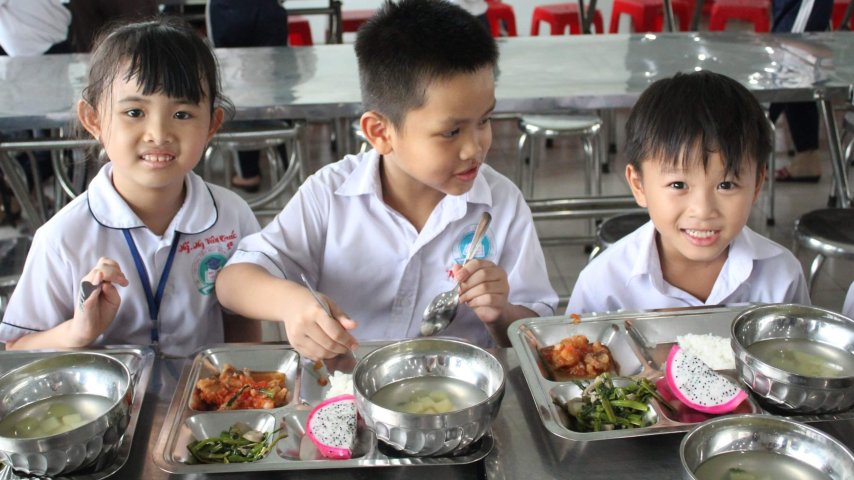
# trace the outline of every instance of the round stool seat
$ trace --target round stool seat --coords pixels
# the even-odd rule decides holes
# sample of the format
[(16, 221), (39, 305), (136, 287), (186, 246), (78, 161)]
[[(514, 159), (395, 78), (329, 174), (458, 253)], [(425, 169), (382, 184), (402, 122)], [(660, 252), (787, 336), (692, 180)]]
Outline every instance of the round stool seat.
[(647, 212), (639, 212), (637, 213), (630, 213), (613, 216), (603, 221), (600, 225), (597, 232), (597, 241), (600, 245), (602, 249), (609, 247), (627, 235), (633, 232), (638, 228), (650, 221), (650, 218)]
[(280, 145), (288, 141), (275, 133), (294, 128), (292, 123), (284, 121), (243, 121), (229, 122), (227, 127), (222, 128), (213, 140), (217, 146), (235, 150), (259, 150)]
[(795, 223), (795, 236), (801, 246), (817, 252), (821, 255), (854, 259), (854, 210), (850, 209), (833, 208), (829, 209), (821, 209), (804, 214)]
[(602, 121), (598, 116), (586, 115), (525, 115), (520, 118), (519, 123), (520, 127), (526, 134), (540, 136), (544, 136), (548, 138), (564, 135), (589, 135), (596, 134), (602, 125)]

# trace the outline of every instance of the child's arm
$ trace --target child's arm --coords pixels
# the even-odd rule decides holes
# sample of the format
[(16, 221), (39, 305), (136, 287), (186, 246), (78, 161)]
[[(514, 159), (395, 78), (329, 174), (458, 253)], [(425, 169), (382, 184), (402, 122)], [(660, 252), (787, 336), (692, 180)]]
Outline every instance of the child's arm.
[(509, 348), (510, 344), (507, 334), (507, 329), (512, 322), (520, 318), (538, 317), (538, 313), (526, 307), (509, 303), (510, 288), (506, 272), (500, 267), (490, 261), (482, 260), (471, 260), (463, 267), (454, 267), (455, 278), (460, 281), (460, 303), (464, 303), (473, 309), (475, 313), (486, 326), (498, 346)]
[(273, 276), (262, 267), (249, 263), (235, 263), (227, 266), (217, 275), (216, 288), (219, 301), (225, 308), (251, 319), (280, 321), (284, 322), (289, 343), (301, 354), (313, 359), (328, 358), (345, 353), (357, 346), (357, 342), (348, 331), (356, 328), (357, 324), (346, 316), (335, 303), (326, 298), (335, 319), (329, 317), (306, 288), (296, 283)]
[(108, 328), (116, 316), (121, 300), (120, 296), (114, 284), (128, 286), (128, 281), (117, 262), (102, 256), (97, 265), (82, 279), (100, 287), (80, 306), (74, 298), (76, 307), (72, 318), (50, 329), (26, 335), (14, 341), (7, 342), (6, 346), (7, 350), (24, 349), (65, 348), (86, 347)]

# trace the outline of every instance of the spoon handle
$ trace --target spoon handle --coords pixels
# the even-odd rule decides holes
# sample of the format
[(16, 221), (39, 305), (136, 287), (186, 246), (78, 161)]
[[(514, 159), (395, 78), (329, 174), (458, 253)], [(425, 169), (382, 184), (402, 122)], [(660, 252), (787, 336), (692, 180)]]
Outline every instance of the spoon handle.
[(335, 319), (328, 304), (323, 300), (310, 284), (305, 275), (301, 273), (300, 275), (304, 285), (306, 286), (318, 304), (322, 307), (325, 312), (330, 318)]
[[(462, 266), (464, 266), (471, 260), (478, 249), (481, 240), (491, 222), (492, 218), (490, 213), (485, 211), (483, 213), (474, 233), (472, 240), (468, 247), (467, 254), (463, 263)], [(456, 287), (459, 290), (460, 283), (458, 280)]]

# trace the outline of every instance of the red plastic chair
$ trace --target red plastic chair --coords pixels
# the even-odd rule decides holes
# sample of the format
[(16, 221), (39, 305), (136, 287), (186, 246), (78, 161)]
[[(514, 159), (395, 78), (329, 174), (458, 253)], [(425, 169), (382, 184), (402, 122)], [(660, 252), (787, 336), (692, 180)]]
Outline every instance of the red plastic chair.
[(362, 10), (342, 10), (341, 14), (342, 18), (342, 32), (356, 32), (361, 25), (369, 20), (376, 13), (376, 9), (366, 9)]
[(709, 31), (723, 31), (728, 20), (734, 19), (748, 21), (754, 24), (754, 30), (759, 33), (766, 33), (770, 31), (770, 27), (771, 5), (769, 0), (717, 0), (712, 8), (709, 23)]
[[(609, 29), (609, 33), (617, 33), (621, 15), (630, 15), (632, 28), (636, 33), (657, 32), (662, 31), (664, 22), (663, 15), (663, 0), (614, 0)], [(682, 31), (688, 31), (693, 13), (693, 2), (688, 0), (673, 0), (671, 3), (674, 15), (678, 22), (678, 28)]]
[(288, 16), (288, 42), (289, 46), (312, 46), (313, 42), (310, 25), (308, 19), (304, 17), (295, 15), (293, 16)]
[[(557, 4), (541, 5), (534, 8), (532, 17), (531, 30), (531, 36), (539, 35), (540, 22), (550, 25), (551, 35), (562, 35), (568, 27), (570, 34), (581, 34), (581, 28), (579, 14), (579, 7), (578, 3), (561, 3)], [(596, 32), (599, 33), (604, 33), (603, 20), (600, 11), (595, 10), (592, 23)]]
[[(832, 26), (834, 30), (838, 30), (841, 24), (846, 9), (851, 0), (834, 0), (833, 8), (832, 13)], [(852, 15), (849, 25), (849, 29), (854, 30), (854, 15)]]
[(486, 13), (491, 32), (494, 38), (501, 36), (501, 23), (503, 22), (507, 35), (513, 37), (517, 36), (515, 14), (512, 6), (495, 0), (487, 0), (488, 8)]

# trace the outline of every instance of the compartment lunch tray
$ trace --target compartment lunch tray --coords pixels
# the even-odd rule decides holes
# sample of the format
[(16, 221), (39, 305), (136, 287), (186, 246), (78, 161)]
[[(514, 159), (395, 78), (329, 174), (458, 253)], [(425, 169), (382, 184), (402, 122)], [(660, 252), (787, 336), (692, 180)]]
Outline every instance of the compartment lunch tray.
[[(705, 414), (677, 406), (677, 412), (672, 412), (653, 399), (649, 403), (650, 410), (644, 418), (650, 425), (638, 428), (593, 432), (580, 432), (570, 428), (568, 415), (563, 406), (569, 399), (579, 397), (581, 390), (574, 382), (555, 379), (543, 362), (539, 352), (540, 348), (557, 344), (564, 338), (579, 334), (587, 336), (590, 342), (600, 341), (608, 347), (618, 368), (617, 375), (628, 377), (643, 377), (655, 382), (663, 378), (668, 354), (678, 335), (690, 334), (711, 334), (729, 339), (731, 322), (739, 313), (753, 305), (740, 305), (721, 307), (698, 307), (582, 316), (581, 321), (575, 324), (569, 316), (532, 318), (515, 321), (508, 329), (510, 341), (519, 358), (521, 368), (544, 426), (553, 434), (570, 440), (585, 441), (612, 439), (688, 431), (699, 422), (718, 416)], [(742, 383), (741, 385), (751, 395), (734, 413), (758, 413), (780, 415), (802, 422), (846, 420), (854, 419), (854, 409), (835, 414), (803, 415), (783, 413), (764, 407)], [(718, 372), (740, 383), (734, 370)]]
[[(61, 477), (52, 477), (56, 480), (100, 480), (112, 476), (125, 464), (129, 456), (136, 426), (142, 404), (150, 378), (155, 355), (153, 350), (149, 347), (127, 346), (109, 346), (111, 347), (67, 350), (41, 351), (0, 351), (0, 372), (4, 373), (35, 360), (53, 355), (74, 352), (95, 352), (107, 354), (121, 361), (126, 365), (133, 380), (134, 389), (129, 422), (113, 461), (106, 468), (92, 472), (84, 471)], [(20, 480), (34, 478), (16, 472), (7, 466), (0, 464), (0, 480)]]
[[(180, 474), (198, 474), (279, 470), (299, 470), (418, 465), (462, 465), (478, 461), (487, 456), (495, 443), (490, 433), (458, 455), (438, 457), (410, 457), (397, 452), (378, 441), (372, 432), (360, 423), (354, 455), (352, 459), (336, 460), (323, 458), (305, 433), (305, 424), (312, 407), (321, 401), (329, 386), (322, 383), (316, 369), (288, 345), (243, 345), (212, 348), (198, 353), (193, 362), (183, 370), (154, 451), (154, 463), (165, 472)], [(246, 369), (256, 372), (278, 371), (285, 374), (288, 391), (287, 402), (284, 406), (271, 409), (216, 411), (202, 411), (191, 408), (191, 401), (197, 380), (217, 375), (227, 362), (239, 370)], [(203, 464), (194, 462), (187, 446), (191, 441), (218, 435), (236, 422), (243, 422), (260, 431), (271, 431), (277, 429), (287, 434), (264, 458), (254, 462), (226, 464)], [(359, 347), (355, 355), (360, 358), (378, 346), (367, 344)]]

